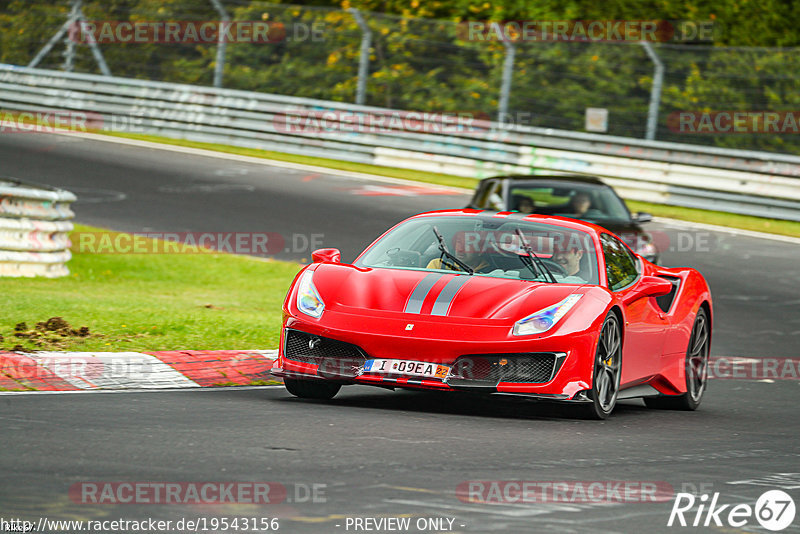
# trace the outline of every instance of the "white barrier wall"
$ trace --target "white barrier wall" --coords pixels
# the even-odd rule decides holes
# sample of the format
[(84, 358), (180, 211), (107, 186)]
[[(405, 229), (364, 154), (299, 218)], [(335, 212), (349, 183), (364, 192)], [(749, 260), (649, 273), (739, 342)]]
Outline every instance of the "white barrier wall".
[(73, 224), (68, 221), (74, 217), (69, 205), (76, 200), (75, 195), (67, 191), (28, 184), (5, 178), (0, 178), (0, 276), (11, 277), (60, 277), (69, 274), (66, 264), (71, 257), (68, 234), (73, 228)]

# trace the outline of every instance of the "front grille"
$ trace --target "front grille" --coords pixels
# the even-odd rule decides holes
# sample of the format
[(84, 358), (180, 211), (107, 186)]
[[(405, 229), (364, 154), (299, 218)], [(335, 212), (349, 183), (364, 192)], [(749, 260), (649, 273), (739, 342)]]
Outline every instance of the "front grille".
[(319, 366), (317, 371), (320, 376), (331, 378), (354, 378), (362, 368), (367, 358), (362, 349), (355, 345), (328, 338), (313, 335), (300, 331), (286, 329), (285, 334), (284, 357), (287, 359)]
[(452, 367), (450, 380), (455, 379), (459, 382), (463, 381), (476, 383), (493, 384), (500, 382), (525, 383), (545, 383), (550, 381), (555, 374), (557, 357), (555, 353), (511, 353), (509, 354), (485, 354), (460, 356)]

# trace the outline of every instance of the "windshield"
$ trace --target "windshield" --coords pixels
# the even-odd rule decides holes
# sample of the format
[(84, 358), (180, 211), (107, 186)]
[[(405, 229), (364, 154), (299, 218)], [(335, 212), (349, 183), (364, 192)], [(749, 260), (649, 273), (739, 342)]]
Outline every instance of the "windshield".
[[(445, 216), (414, 219), (404, 222), (379, 240), (356, 261), (355, 265), (361, 267), (406, 269), (451, 272), (459, 272), (466, 275), (483, 276), (555, 283), (598, 284), (597, 258), (592, 238), (588, 233), (540, 223), (478, 216)], [(533, 255), (533, 259), (525, 250), (529, 248)]]
[(548, 184), (523, 185), (515, 186), (510, 189), (511, 201), (511, 208), (520, 212), (562, 216), (596, 222), (615, 220), (630, 221), (630, 214), (622, 201), (610, 188), (589, 185), (568, 183), (552, 183)]

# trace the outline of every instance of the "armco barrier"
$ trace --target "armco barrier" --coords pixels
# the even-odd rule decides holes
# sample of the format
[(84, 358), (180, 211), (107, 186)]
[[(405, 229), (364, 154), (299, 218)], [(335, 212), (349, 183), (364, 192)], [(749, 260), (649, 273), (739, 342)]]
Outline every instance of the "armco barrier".
[[(479, 178), (500, 174), (569, 172), (601, 176), (629, 199), (800, 221), (800, 156), (744, 151), (502, 124), (472, 119), (462, 128), (448, 127), (446, 132), (438, 131), (422, 114), (279, 95), (0, 65), (0, 108), (9, 112), (59, 110), (79, 115), (79, 126), (99, 130), (123, 130), (200, 141)], [(354, 122), (373, 126), (354, 126)]]
[(31, 277), (35, 276), (54, 277), (66, 276), (69, 272), (65, 264), (71, 257), (68, 233), (74, 227), (69, 221), (74, 215), (69, 205), (76, 200), (76, 196), (67, 191), (35, 185), (27, 184), (8, 178), (0, 178), (0, 276), (13, 277)]

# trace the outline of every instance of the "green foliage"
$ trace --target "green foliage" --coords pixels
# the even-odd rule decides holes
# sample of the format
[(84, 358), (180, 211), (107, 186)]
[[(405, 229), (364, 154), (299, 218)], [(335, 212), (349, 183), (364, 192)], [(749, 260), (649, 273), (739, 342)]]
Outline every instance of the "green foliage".
[[(797, 111), (800, 59), (799, 47), (800, 33), (796, 31), (797, 1), (771, 0), (560, 0), (483, 2), (472, 0), (342, 0), (338, 2), (311, 0), (293, 6), (258, 0), (223, 0), (233, 20), (266, 21), (283, 25), (288, 39), (273, 43), (229, 43), (224, 81), (225, 87), (345, 102), (355, 100), (361, 31), (348, 7), (360, 8), (372, 33), (366, 104), (406, 110), (469, 112), (483, 118), (496, 117), (505, 49), (501, 42), (466, 40), (461, 24), (470, 21), (660, 20), (714, 22), (713, 43), (658, 43), (654, 47), (666, 66), (657, 137), (661, 140), (800, 153), (799, 136), (787, 134), (688, 135), (670, 128), (670, 114), (681, 111)], [(517, 45), (509, 107), (514, 123), (582, 131), (586, 107), (608, 108), (610, 134), (643, 138), (653, 77), (653, 63), (638, 43), (524, 42)], [(212, 83), (216, 45), (138, 43), (101, 46), (114, 75), (205, 85)], [(0, 62), (25, 65), (67, 18), (69, 1), (0, 1)], [(208, 0), (84, 0), (84, 11), (89, 19), (125, 21), (212, 20), (219, 18)], [(79, 44), (75, 67), (77, 71), (98, 72), (88, 47)], [(62, 68), (64, 46), (58, 44), (41, 65), (46, 68)]]

